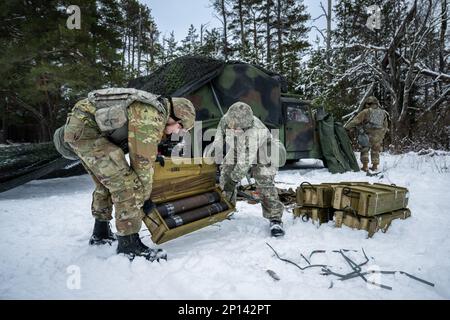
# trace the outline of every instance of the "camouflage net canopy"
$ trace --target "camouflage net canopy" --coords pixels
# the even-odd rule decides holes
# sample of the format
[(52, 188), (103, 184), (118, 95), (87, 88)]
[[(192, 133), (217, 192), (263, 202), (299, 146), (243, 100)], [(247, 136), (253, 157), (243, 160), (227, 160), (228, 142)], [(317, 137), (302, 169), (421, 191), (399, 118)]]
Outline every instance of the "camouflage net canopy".
[[(220, 74), (226, 64), (241, 64), (244, 62), (238, 61), (233, 61), (227, 62), (203, 56), (184, 56), (175, 59), (163, 65), (150, 75), (136, 78), (129, 82), (128, 87), (146, 91), (165, 96), (183, 96), (197, 89)], [(282, 92), (287, 92), (287, 83), (284, 77), (276, 73), (257, 65), (252, 65), (274, 79), (280, 82)]]
[(150, 75), (134, 79), (129, 82), (128, 87), (146, 91), (165, 96), (182, 96), (200, 87), (219, 74), (225, 65), (224, 61), (198, 56), (184, 56), (173, 60), (160, 67)]

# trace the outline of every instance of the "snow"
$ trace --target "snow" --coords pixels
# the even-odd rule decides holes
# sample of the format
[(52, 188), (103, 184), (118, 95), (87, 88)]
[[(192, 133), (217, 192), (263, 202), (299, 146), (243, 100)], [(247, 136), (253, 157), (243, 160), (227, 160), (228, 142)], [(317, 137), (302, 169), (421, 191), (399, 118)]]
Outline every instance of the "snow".
[[(344, 227), (335, 229), (332, 222), (320, 227), (294, 218), (289, 211), (284, 214), (285, 238), (272, 239), (268, 233), (268, 222), (262, 218), (260, 206), (239, 202), (233, 218), (158, 246), (168, 251), (168, 261), (151, 263), (139, 257), (130, 263), (126, 257), (115, 255), (115, 246), (91, 247), (87, 245), (94, 221), (90, 215), (91, 193), (94, 186), (88, 175), (84, 176), (31, 182), (13, 190), (0, 194), (0, 299), (268, 299), (450, 299), (450, 216), (449, 177), (450, 154), (442, 152), (419, 156), (416, 152), (400, 155), (382, 154), (383, 177), (368, 177), (361, 173), (330, 174), (326, 169), (294, 168), (280, 171), (276, 179), (278, 187), (294, 188), (304, 181), (315, 183), (339, 181), (363, 181), (392, 183), (409, 188), (412, 217), (406, 220), (394, 221), (387, 233), (377, 233), (369, 240), (365, 232)], [(340, 255), (331, 251), (338, 249), (355, 249), (347, 254), (359, 263), (363, 261), (362, 247), (370, 258), (368, 265), (371, 269), (404, 271), (434, 283), (435, 287), (428, 286), (398, 273), (394, 275), (374, 275), (369, 279), (393, 287), (391, 291), (375, 287), (358, 278), (340, 282), (333, 276), (323, 276), (317, 267), (301, 271), (294, 266), (277, 259), (266, 243), (270, 244), (280, 255), (302, 266), (307, 266), (300, 254), (307, 256), (314, 250), (327, 250), (312, 256), (311, 263), (324, 263), (332, 266), (333, 271), (346, 273), (351, 270)], [(144, 224), (141, 233), (146, 244), (154, 248)], [(282, 279), (276, 282), (266, 271), (273, 270)]]

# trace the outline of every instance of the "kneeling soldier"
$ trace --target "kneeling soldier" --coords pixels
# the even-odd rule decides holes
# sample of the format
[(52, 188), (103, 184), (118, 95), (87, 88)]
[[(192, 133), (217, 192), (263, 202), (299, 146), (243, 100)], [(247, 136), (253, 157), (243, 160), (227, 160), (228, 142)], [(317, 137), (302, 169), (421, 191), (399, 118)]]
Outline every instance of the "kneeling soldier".
[[(189, 130), (193, 127), (195, 119), (195, 110), (191, 102), (184, 98), (165, 98), (135, 89), (113, 88), (90, 92), (88, 98), (78, 101), (68, 116), (66, 124), (55, 133), (55, 145), (60, 146), (68, 143), (96, 184), (92, 202), (92, 214), (96, 219), (92, 236), (90, 240), (90, 245), (109, 243), (116, 239), (109, 226), (112, 215), (112, 209), (114, 204), (118, 242), (117, 253), (124, 253), (132, 259), (136, 256), (142, 256), (149, 260), (165, 258), (165, 253), (160, 250), (151, 249), (142, 243), (138, 235), (144, 213), (149, 211), (152, 204), (150, 199), (153, 177), (153, 166), (157, 156), (158, 145), (164, 135), (176, 134), (183, 130)], [(124, 150), (129, 152), (131, 167), (126, 161)], [(57, 138), (63, 136), (64, 142)]]
[[(282, 217), (284, 206), (279, 200), (278, 194), (274, 184), (274, 179), (279, 167), (284, 164), (286, 157), (286, 152), (283, 145), (278, 140), (273, 138), (269, 130), (258, 118), (254, 116), (251, 108), (247, 103), (238, 102), (233, 104), (219, 122), (214, 142), (205, 151), (205, 155), (209, 155), (214, 151), (216, 159), (223, 149), (224, 139), (230, 148), (226, 154), (220, 168), (220, 185), (226, 197), (234, 204), (236, 203), (237, 184), (246, 176), (249, 170), (256, 183), (257, 191), (261, 195), (262, 212), (264, 217), (270, 220), (270, 229), (272, 237), (283, 236)], [(268, 147), (272, 152), (269, 160), (266, 152), (260, 152), (263, 150), (267, 151)]]

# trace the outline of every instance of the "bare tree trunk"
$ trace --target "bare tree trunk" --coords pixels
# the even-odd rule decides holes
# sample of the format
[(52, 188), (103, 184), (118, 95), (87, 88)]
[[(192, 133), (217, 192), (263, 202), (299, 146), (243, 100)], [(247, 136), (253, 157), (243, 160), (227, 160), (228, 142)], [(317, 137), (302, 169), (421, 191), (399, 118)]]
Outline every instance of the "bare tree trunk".
[(227, 15), (225, 3), (225, 0), (221, 0), (221, 10), (223, 22), (223, 46), (224, 46), (223, 50), (224, 56), (224, 60), (227, 61), (228, 59), (228, 50), (227, 31), (227, 27), (228, 29), (227, 22)]
[[(127, 53), (127, 69), (130, 73), (131, 68), (130, 70), (131, 53), (131, 49), (130, 51), (131, 45), (131, 37), (129, 32), (128, 36), (128, 40)], [(129, 26), (128, 27), (129, 29)]]
[(241, 41), (241, 56), (244, 57), (245, 57), (247, 49), (246, 46), (246, 37), (244, 23), (244, 17), (242, 5), (243, 0), (239, 0), (238, 3), (238, 10), (240, 26), (241, 30), (240, 29)]
[[(272, 0), (267, 0), (266, 5), (266, 32), (266, 57), (267, 65), (270, 69), (271, 66), (270, 66), (272, 58), (271, 51), (271, 29), (270, 12)], [(255, 24), (255, 34), (256, 32), (256, 22)]]
[(135, 47), (136, 40), (136, 36), (134, 35), (133, 34), (131, 47), (132, 52), (131, 59), (132, 72), (134, 73), (135, 69), (135, 53), (136, 45)]
[(122, 44), (123, 42), (122, 57), (122, 68), (125, 72), (125, 68), (126, 64), (125, 62), (126, 48), (127, 47), (126, 44), (127, 38), (126, 33), (123, 38)]
[[(203, 44), (203, 31), (205, 26), (206, 25), (202, 24), (200, 26), (200, 48), (202, 48)], [(164, 48), (163, 49), (164, 51)]]
[[(445, 71), (445, 61), (444, 57), (445, 53), (445, 39), (447, 28), (447, 19), (448, 15), (447, 0), (441, 0), (441, 26), (440, 31), (439, 62), (439, 71), (442, 73), (446, 72)], [(442, 93), (442, 83), (440, 83), (440, 88)]]
[(282, 29), (281, 4), (281, 0), (277, 0), (277, 43), (278, 47), (277, 54), (278, 66), (278, 70), (282, 75), (283, 73), (283, 52), (282, 43), (283, 45), (282, 36)]
[(253, 16), (253, 36), (254, 52), (255, 52), (253, 64), (254, 62), (255, 64), (259, 63), (259, 60), (258, 56), (259, 54), (258, 46), (257, 29), (257, 25), (256, 16)]
[(155, 36), (153, 32), (153, 28), (152, 27), (152, 31), (150, 35), (150, 54), (149, 52), (150, 67), (152, 67), (153, 69), (155, 62), (155, 45), (156, 39), (153, 37)]
[(137, 51), (138, 49), (137, 65), (138, 75), (140, 75), (141, 57), (141, 52), (142, 44), (141, 46), (142, 38), (142, 20), (141, 7), (139, 4), (139, 21), (137, 46), (138, 46)]
[(327, 73), (328, 80), (331, 81), (332, 77), (331, 76), (331, 72), (330, 68), (331, 64), (331, 58), (330, 60), (331, 54), (331, 28), (332, 8), (332, 0), (328, 0), (327, 13), (326, 12), (327, 26), (326, 49), (327, 51), (326, 55)]

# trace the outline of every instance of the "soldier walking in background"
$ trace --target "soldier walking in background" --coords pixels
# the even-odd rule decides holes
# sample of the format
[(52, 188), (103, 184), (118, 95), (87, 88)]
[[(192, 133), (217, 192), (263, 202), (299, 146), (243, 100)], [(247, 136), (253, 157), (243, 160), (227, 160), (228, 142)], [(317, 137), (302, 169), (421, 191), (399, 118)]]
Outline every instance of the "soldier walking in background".
[[(270, 227), (271, 235), (276, 237), (285, 235), (282, 224), (283, 205), (279, 200), (278, 194), (274, 184), (274, 178), (280, 166), (284, 165), (286, 154), (284, 147), (278, 140), (273, 138), (269, 130), (259, 119), (254, 116), (250, 106), (242, 102), (235, 102), (219, 122), (214, 142), (205, 151), (205, 156), (214, 151), (217, 160), (218, 149), (222, 155), (224, 140), (230, 147), (220, 167), (220, 185), (226, 198), (236, 205), (237, 184), (250, 172), (255, 181), (257, 190), (261, 197), (262, 211), (264, 217), (270, 221)], [(273, 146), (272, 151), (276, 149), (279, 164), (266, 158), (263, 161), (261, 148)]]
[[(94, 230), (89, 243), (92, 245), (110, 243), (115, 239), (108, 222), (112, 219), (112, 210), (114, 204), (118, 242), (117, 253), (124, 253), (132, 259), (136, 256), (142, 256), (149, 260), (165, 258), (165, 253), (158, 250), (151, 249), (142, 243), (138, 235), (144, 213), (149, 211), (152, 205), (150, 198), (153, 179), (153, 167), (157, 154), (158, 145), (164, 134), (177, 134), (181, 130), (189, 130), (193, 127), (195, 119), (195, 110), (191, 102), (184, 98), (165, 98), (143, 91), (133, 89), (115, 88), (94, 91), (88, 94), (88, 98), (78, 101), (68, 116), (66, 124), (55, 133), (55, 144), (59, 150), (68, 144), (91, 176), (96, 186), (93, 196), (92, 207), (92, 214), (95, 218)], [(129, 151), (131, 167), (128, 163), (123, 149)]]
[(377, 170), (380, 162), (379, 155), (382, 149), (383, 140), (388, 129), (388, 124), (389, 116), (387, 112), (381, 108), (378, 99), (373, 96), (369, 96), (364, 103), (364, 109), (359, 113), (348, 123), (344, 126), (348, 130), (358, 126), (361, 131), (359, 133), (358, 142), (361, 147), (361, 156), (360, 158), (363, 165), (361, 169), (363, 171), (368, 171), (369, 157), (369, 149), (370, 151), (370, 156), (372, 164), (370, 170), (375, 171)]

